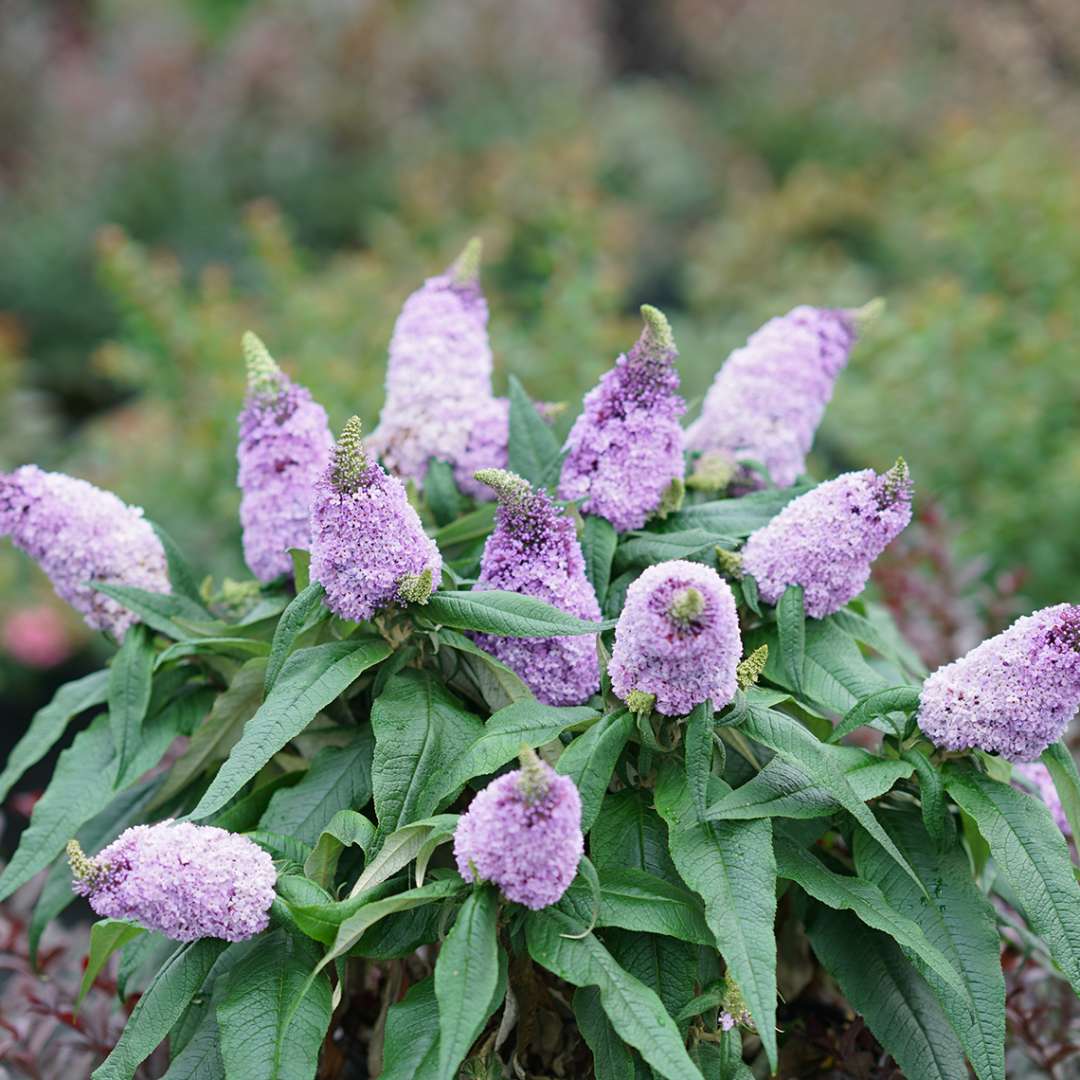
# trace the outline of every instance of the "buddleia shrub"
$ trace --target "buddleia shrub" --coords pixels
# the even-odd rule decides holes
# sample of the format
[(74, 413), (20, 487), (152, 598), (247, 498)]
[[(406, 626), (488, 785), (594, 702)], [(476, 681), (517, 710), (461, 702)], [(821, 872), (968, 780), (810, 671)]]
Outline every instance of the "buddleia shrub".
[(494, 396), (477, 245), (409, 297), (391, 339), (386, 408), (369, 436), (354, 416), (334, 438), (325, 412), (253, 334), (244, 338), (248, 385), (238, 424), (243, 546), (254, 577), (220, 586), (188, 564), (175, 543), (136, 509), (82, 481), (27, 466), (0, 477), (0, 528), (116, 648), (107, 668), (61, 688), (14, 750), (0, 778), (3, 793), (85, 713), (96, 713), (64, 753), (0, 882), (0, 898), (47, 871), (30, 929), (30, 948), (78, 894), (90, 903), (87, 984), (119, 949), (119, 993), (142, 995), (96, 1080), (129, 1078), (166, 1042), (170, 1077), (311, 1078), (352, 1052), (386, 1080), (555, 1075), (733, 1080), (795, 1068), (785, 1056), (795, 1028), (777, 987), (806, 988), (805, 957), (815, 961), (911, 1080), (1003, 1079), (1006, 1033), (1002, 932), (1045, 957), (1052, 976), (1080, 990), (1080, 892), (1064, 833), (1080, 831), (1080, 779), (1061, 738), (1080, 701), (1080, 606), (1062, 603), (1036, 611), (931, 675), (865, 591), (872, 562), (910, 522), (914, 482), (904, 461), (811, 483), (804, 464), (823, 411), (874, 309), (797, 309), (771, 320), (725, 363), (686, 439), (676, 340), (662, 312), (645, 306), (641, 333), (588, 394), (563, 446), (551, 426), (552, 411), (512, 380), (509, 398)]

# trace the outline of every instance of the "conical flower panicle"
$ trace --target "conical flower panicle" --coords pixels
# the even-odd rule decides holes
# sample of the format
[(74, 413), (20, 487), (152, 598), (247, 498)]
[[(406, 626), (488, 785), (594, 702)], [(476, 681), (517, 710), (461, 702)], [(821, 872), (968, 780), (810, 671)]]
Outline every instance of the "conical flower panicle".
[[(581, 619), (598, 620), (601, 616), (596, 595), (586, 576), (583, 557), (573, 524), (543, 491), (534, 491), (524, 479), (502, 470), (482, 470), (476, 477), (495, 491), (499, 500), (495, 527), (485, 544), (477, 589), (499, 589), (535, 597)], [(554, 705), (581, 704), (600, 688), (595, 639), (591, 635), (533, 639), (474, 634), (475, 642), (520, 675), (542, 702)]]
[(742, 651), (735, 601), (730, 588), (710, 567), (682, 560), (674, 560), (649, 567), (630, 585), (616, 629), (614, 649), (608, 671), (614, 693), (630, 705), (653, 698), (652, 707), (666, 716), (683, 716), (708, 699), (719, 709), (732, 700), (737, 688), (737, 671)]
[[(805, 459), (832, 393), (835, 379), (846, 364), (856, 339), (857, 314), (850, 311), (799, 306), (784, 316), (769, 320), (725, 360), (704, 400), (701, 416), (686, 432), (686, 448), (694, 452), (727, 454), (733, 466), (740, 461), (754, 461), (765, 465), (774, 484), (789, 487), (805, 469)], [(749, 469), (740, 469), (735, 480), (744, 488), (762, 486), (761, 475)]]
[(496, 884), (508, 899), (537, 911), (558, 901), (572, 882), (584, 851), (580, 796), (571, 778), (558, 775), (530, 750), (523, 754), (523, 768), (502, 775), (477, 794), (459, 821), (454, 835), (454, 855), (460, 874), (468, 881), (488, 881)]
[(315, 402), (307, 389), (292, 382), (281, 372), (260, 340), (249, 332), (243, 339), (248, 371), (248, 392), (239, 418), (238, 483), (242, 493), (240, 512), (245, 560), (255, 576), (264, 582), (293, 571), (288, 549), (310, 547), (310, 511), (315, 482), (325, 469), (333, 442), (324, 408)]
[(903, 461), (880, 477), (870, 469), (844, 474), (820, 485), (788, 504), (772, 521), (751, 535), (742, 552), (742, 570), (756, 579), (761, 598), (774, 605), (789, 586), (800, 585), (804, 588), (804, 605), (807, 615), (820, 619), (837, 610), (860, 593), (868, 581), (872, 562), (911, 520), (912, 487)]
[(660, 311), (647, 305), (641, 309), (646, 324), (639, 339), (629, 353), (621, 356), (584, 400), (584, 410), (569, 433), (559, 489), (560, 498), (580, 501), (583, 511), (608, 519), (619, 532), (641, 528), (649, 516), (661, 509), (667, 491), (683, 480), (683, 435), (679, 421), (687, 406), (678, 391), (677, 352), (668, 322)]
[(396, 323), (390, 345), (385, 402), (377, 428), (368, 441), (371, 449), (395, 476), (411, 479), (422, 488), (431, 459), (444, 460), (452, 466), (459, 489), (478, 498), (490, 498), (490, 492), (472, 478), (476, 469), (506, 466), (509, 429), (509, 402), (492, 396), (491, 381), (493, 362), (487, 331), (488, 309), (479, 285), (480, 243), (474, 239), (445, 274), (430, 279), (406, 301)]
[(342, 618), (363, 622), (390, 604), (423, 600), (416, 590), (420, 581), (438, 586), (443, 564), (436, 545), (426, 534), (402, 484), (366, 457), (360, 435), (360, 421), (354, 417), (346, 426), (321, 479), (316, 483), (311, 516), (311, 579), (325, 586), (327, 607)]
[(222, 829), (167, 820), (151, 826), (140, 825), (127, 829), (95, 858), (87, 858), (73, 840), (69, 845), (69, 858), (74, 876), (73, 887), (99, 916), (133, 921), (174, 940), (185, 942), (207, 937), (239, 942), (267, 928), (276, 878), (272, 857), (250, 840)]
[(170, 592), (165, 553), (159, 538), (138, 507), (128, 506), (112, 493), (65, 474), (47, 472), (28, 464), (9, 474), (0, 474), (0, 536), (10, 535), (14, 544), (35, 560), (50, 579), (57, 594), (82, 614), (89, 627), (110, 632), (119, 641), (137, 618), (116, 601), (93, 589), (91, 582), (123, 585), (159, 593)]
[(917, 720), (923, 733), (936, 744), (952, 751), (976, 747), (1022, 763), (1036, 760), (1047, 747), (1059, 739), (1080, 705), (1080, 605), (1061, 604), (1043, 609), (1015, 621), (1007, 630), (989, 639), (959, 659), (938, 669), (923, 683)]

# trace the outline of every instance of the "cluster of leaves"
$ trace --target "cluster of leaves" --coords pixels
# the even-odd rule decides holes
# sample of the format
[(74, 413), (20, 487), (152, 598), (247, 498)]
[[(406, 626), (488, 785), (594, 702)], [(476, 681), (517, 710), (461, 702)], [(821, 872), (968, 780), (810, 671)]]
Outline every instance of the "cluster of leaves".
[[(617, 536), (605, 522), (587, 517), (581, 531), (588, 572), (607, 621), (586, 623), (530, 597), (471, 589), (493, 507), (473, 505), (454, 488), (449, 469), (433, 462), (422, 511), (448, 563), (442, 587), (426, 602), (357, 625), (330, 615), (297, 550), (294, 581), (212, 592), (169, 543), (171, 595), (100, 585), (141, 617), (106, 670), (65, 686), (35, 720), (0, 775), (0, 793), (56, 742), (73, 716), (107, 705), (65, 752), (0, 883), (3, 897), (52, 866), (29, 928), (30, 949), (73, 898), (62, 849), (70, 836), (94, 853), (130, 824), (183, 816), (245, 834), (272, 854), (279, 874), (269, 930), (249, 941), (176, 944), (124, 921), (100, 920), (90, 932), (88, 982), (118, 949), (124, 989), (141, 969), (154, 972), (96, 1080), (125, 1080), (167, 1038), (170, 1077), (312, 1078), (332, 1024), (366, 984), (382, 988), (367, 1055), (386, 1079), (509, 1076), (519, 1066), (550, 1075), (584, 1041), (596, 1080), (652, 1075), (670, 1080), (748, 1080), (747, 1056), (777, 1069), (784, 1035), (777, 1024), (778, 960), (808, 946), (909, 1080), (956, 1080), (970, 1063), (980, 1080), (1003, 1080), (1006, 1013), (999, 924), (1051, 959), (1054, 975), (1080, 991), (1080, 892), (1064, 839), (1043, 803), (1009, 785), (1009, 765), (980, 753), (942, 755), (922, 740), (913, 718), (923, 667), (881, 610), (859, 600), (824, 620), (806, 620), (797, 587), (766, 609), (749, 577), (736, 584), (746, 651), (769, 648), (763, 674), (719, 714), (707, 702), (681, 720), (629, 713), (607, 686), (586, 706), (557, 708), (538, 703), (518, 677), (469, 641), (469, 631), (527, 637), (596, 634), (602, 662), (629, 583), (647, 566), (677, 557), (713, 564), (776, 514), (800, 489), (695, 502), (638, 532)], [(533, 913), (504, 902), (491, 884), (468, 885), (456, 871), (447, 846), (471, 791), (510, 765), (523, 744), (537, 749), (580, 789), (588, 854), (559, 904)], [(510, 466), (537, 484), (552, 474), (559, 443), (522, 393), (512, 396)], [(1060, 744), (1044, 755), (1078, 836), (1080, 832), (1080, 777)], [(146, 776), (180, 735), (190, 740), (167, 772)], [(877, 733), (874, 751), (842, 743), (857, 728)], [(719, 1013), (746, 1004), (747, 1024), (724, 1030)], [(540, 1017), (558, 1015), (563, 1034), (545, 1038)]]

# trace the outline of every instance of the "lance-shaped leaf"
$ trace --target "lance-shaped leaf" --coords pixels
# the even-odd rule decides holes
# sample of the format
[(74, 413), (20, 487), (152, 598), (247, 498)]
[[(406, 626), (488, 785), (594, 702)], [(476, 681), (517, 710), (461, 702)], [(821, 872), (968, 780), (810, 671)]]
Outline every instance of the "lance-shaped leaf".
[(571, 777), (580, 794), (582, 805), (582, 830), (587, 833), (595, 821), (617, 761), (633, 730), (634, 717), (623, 709), (603, 718), (578, 737), (564, 750), (556, 765), (557, 773)]
[(390, 647), (381, 640), (369, 639), (358, 641), (338, 641), (297, 651), (288, 658), (270, 694), (244, 728), (242, 735), (191, 816), (196, 819), (206, 817), (223, 807), (270, 759), (309, 724), (316, 714), (350, 686), (361, 673), (390, 655)]
[(113, 660), (109, 676), (108, 698), (110, 726), (116, 751), (118, 776), (122, 782), (134, 756), (150, 701), (155, 652), (151, 638), (145, 627), (135, 624), (125, 635), (123, 643)]
[(614, 626), (614, 621), (602, 623), (583, 620), (536, 598), (502, 590), (473, 590), (469, 591), (440, 591), (432, 595), (422, 613), (425, 618), (443, 626), (509, 637), (540, 638), (594, 634)]
[(919, 688), (907, 686), (898, 686), (875, 692), (862, 699), (850, 710), (836, 727), (828, 740), (834, 743), (861, 726), (868, 725), (874, 720), (894, 712), (910, 713), (917, 708), (919, 700)]

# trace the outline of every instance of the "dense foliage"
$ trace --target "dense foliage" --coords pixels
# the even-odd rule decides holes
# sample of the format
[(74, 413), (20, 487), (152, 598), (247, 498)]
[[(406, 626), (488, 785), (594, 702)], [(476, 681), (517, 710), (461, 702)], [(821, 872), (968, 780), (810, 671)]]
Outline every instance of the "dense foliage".
[[(446, 391), (410, 402), (419, 420), (408, 436), (437, 451), (408, 486), (381, 465), (355, 417), (332, 443), (324, 414), (253, 337), (245, 340), (249, 384), (240, 424), (245, 549), (260, 578), (218, 585), (190, 567), (172, 540), (108, 494), (29, 466), (0, 477), (0, 525), (118, 645), (107, 669), (62, 687), (9, 757), (0, 780), (3, 794), (87, 711), (99, 712), (64, 753), (0, 882), (0, 898), (49, 870), (29, 928), (30, 949), (79, 892), (102, 917), (90, 930), (86, 989), (119, 949), (118, 994), (142, 994), (96, 1080), (128, 1079), (166, 1038), (170, 1077), (309, 1078), (352, 1052), (385, 1079), (530, 1076), (747, 1080), (750, 1063), (784, 1075), (792, 1021), (777, 998), (797, 997), (812, 980), (811, 954), (909, 1080), (956, 1080), (970, 1064), (980, 1080), (1005, 1080), (1004, 938), (1046, 956), (1051, 975), (1080, 991), (1080, 891), (1062, 828), (1080, 836), (1080, 778), (1061, 738), (1080, 701), (1080, 608), (1063, 604), (1040, 611), (930, 676), (883, 611), (861, 595), (872, 561), (908, 523), (913, 489), (906, 464), (776, 487), (763, 460), (744, 452), (746, 415), (669, 472), (671, 427), (680, 415), (676, 345), (663, 314), (646, 306), (641, 335), (591, 393), (565, 447), (516, 381), (508, 399), (491, 399), (486, 307), (469, 253), (410, 297), (395, 330), (388, 382)], [(860, 313), (798, 308), (750, 338), (726, 384), (772, 379), (750, 431), (783, 437), (801, 400), (807, 443), (858, 331)], [(454, 468), (475, 452), (439, 408), (450, 395), (499, 403), (507, 422), (465, 493)], [(268, 528), (289, 552), (284, 574), (267, 561)], [(73, 565), (89, 587), (68, 588)]]

